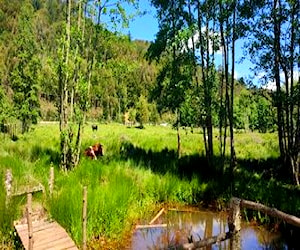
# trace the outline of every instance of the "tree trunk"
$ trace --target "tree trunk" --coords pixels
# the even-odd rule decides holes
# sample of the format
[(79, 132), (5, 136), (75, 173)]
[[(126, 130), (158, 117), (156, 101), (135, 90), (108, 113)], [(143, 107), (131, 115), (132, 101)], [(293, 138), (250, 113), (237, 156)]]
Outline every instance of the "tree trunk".
[[(220, 28), (221, 37), (222, 57), (222, 74), (221, 78), (220, 95), (220, 112), (219, 117), (220, 121), (219, 126), (219, 133), (220, 147), (222, 166), (224, 170), (225, 152), (226, 148), (227, 126), (227, 111), (226, 113), (227, 105), (227, 97), (226, 93), (227, 93), (226, 89), (227, 89), (228, 74), (226, 70), (227, 69), (228, 69), (227, 51), (227, 47), (225, 41), (224, 31), (223, 20), (219, 18)], [(222, 13), (223, 9), (221, 0), (219, 3), (220, 13)], [(224, 92), (223, 94), (224, 85), (224, 81), (225, 83), (225, 99), (223, 104), (223, 102)], [(224, 133), (222, 132), (223, 130), (223, 125), (224, 127)]]
[[(60, 127), (61, 141), (61, 167), (62, 169), (66, 169), (68, 168), (68, 164), (67, 155), (69, 150), (68, 145), (69, 147), (68, 138), (68, 128), (67, 130), (68, 122), (67, 110), (68, 104), (68, 71), (64, 72), (61, 73), (63, 74), (60, 80), (62, 85), (61, 88), (61, 97), (60, 95), (61, 101)], [(63, 65), (64, 63), (67, 69), (67, 67), (69, 60), (70, 41), (71, 9), (71, 0), (67, 0), (67, 12), (66, 23), (67, 21), (66, 30), (66, 36), (64, 52), (64, 60)]]
[[(211, 102), (212, 104), (211, 95), (211, 90), (212, 86), (209, 71), (210, 73), (210, 67), (209, 37), (208, 16), (206, 16), (206, 30), (205, 34), (206, 38), (206, 45), (204, 39), (203, 41), (202, 30), (203, 23), (202, 16), (205, 14), (201, 12), (200, 1), (197, 1), (197, 10), (199, 39), (200, 47), (201, 67), (202, 73), (202, 77), (204, 92), (205, 117), (203, 126), (204, 135), (204, 139), (206, 154), (207, 161), (209, 166), (212, 167), (213, 149), (213, 142), (212, 137), (213, 139), (212, 118), (212, 111)], [(207, 137), (205, 131), (205, 130), (207, 130)], [(206, 46), (206, 51), (205, 49)], [(206, 52), (206, 57), (205, 55)]]
[(229, 119), (230, 131), (230, 169), (232, 181), (233, 183), (233, 171), (236, 164), (236, 158), (234, 144), (234, 132), (233, 128), (234, 124), (233, 123), (233, 115), (234, 109), (233, 111), (234, 97), (234, 83), (235, 63), (235, 46), (236, 34), (235, 30), (236, 14), (236, 2), (234, 2), (233, 16), (232, 39), (232, 66), (231, 77), (230, 96)]
[(285, 150), (283, 140), (284, 140), (283, 136), (284, 126), (283, 116), (282, 101), (282, 95), (280, 83), (280, 67), (279, 69), (280, 61), (280, 22), (278, 19), (277, 14), (278, 4), (278, 0), (274, 0), (273, 12), (274, 18), (274, 50), (275, 58), (274, 71), (275, 75), (276, 91), (276, 98), (277, 114), (278, 136), (279, 143), (280, 153), (282, 160), (286, 160)]
[[(226, 143), (227, 132), (228, 120), (230, 121), (231, 119), (230, 108), (229, 87), (229, 77), (228, 73), (229, 69), (228, 48), (228, 46), (227, 42), (225, 38), (224, 29), (225, 31), (224, 24), (224, 20), (220, 18), (220, 24), (221, 42), (223, 49), (223, 68), (225, 84), (225, 96), (224, 117), (224, 129), (223, 146), (223, 150), (222, 155), (224, 159), (225, 157)], [(220, 14), (221, 13), (225, 12), (222, 1), (219, 1)], [(227, 16), (226, 23), (226, 27), (228, 27), (228, 18)], [(219, 136), (222, 137), (222, 135)], [(219, 139), (222, 140), (222, 138)]]
[(177, 152), (178, 160), (181, 156), (181, 145), (180, 130), (180, 112), (177, 110), (176, 114), (177, 112)]

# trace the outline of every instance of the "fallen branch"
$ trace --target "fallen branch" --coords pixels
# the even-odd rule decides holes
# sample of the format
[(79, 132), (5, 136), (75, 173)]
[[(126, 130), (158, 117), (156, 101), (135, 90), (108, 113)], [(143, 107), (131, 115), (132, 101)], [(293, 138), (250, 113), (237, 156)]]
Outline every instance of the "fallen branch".
[(204, 212), (199, 210), (200, 209), (196, 210), (196, 207), (195, 209), (191, 208), (190, 210), (190, 208), (186, 209), (186, 208), (181, 209), (173, 208), (169, 208), (168, 211), (181, 212), (188, 212), (195, 213), (199, 213)]
[(200, 248), (214, 244), (218, 242), (220, 242), (228, 239), (232, 237), (233, 233), (229, 232), (225, 232), (227, 233), (222, 233), (216, 236), (211, 237), (198, 241), (191, 243), (186, 243), (179, 246), (179, 250), (180, 248), (187, 249), (195, 249)]
[(265, 213), (270, 216), (275, 217), (276, 217), (285, 221), (288, 223), (297, 227), (300, 227), (300, 218), (297, 217), (283, 212), (278, 210), (275, 208), (271, 208), (259, 203), (254, 202), (246, 200), (241, 199), (240, 201), (240, 205), (241, 207), (251, 209), (260, 211)]
[(161, 216), (165, 209), (163, 207), (157, 214), (150, 222), (149, 225), (151, 225)]

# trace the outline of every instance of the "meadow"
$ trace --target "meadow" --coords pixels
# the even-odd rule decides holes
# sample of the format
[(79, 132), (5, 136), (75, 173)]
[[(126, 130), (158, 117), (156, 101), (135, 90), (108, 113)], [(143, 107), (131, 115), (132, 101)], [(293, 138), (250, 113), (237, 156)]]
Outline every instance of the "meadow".
[[(277, 137), (275, 133), (260, 134), (256, 132), (236, 133), (235, 140), (238, 161), (233, 184), (219, 168), (210, 169), (205, 165), (204, 154), (203, 136), (200, 129), (194, 129), (194, 133), (181, 129), (182, 155), (177, 160), (177, 138), (176, 131), (169, 127), (147, 125), (145, 129), (129, 128), (120, 124), (98, 124), (98, 131), (92, 132), (90, 124), (84, 127), (82, 150), (99, 141), (104, 145), (104, 156), (96, 160), (92, 160), (82, 157), (79, 166), (67, 173), (59, 169), (59, 128), (57, 123), (41, 123), (27, 134), (19, 135), (18, 140), (13, 141), (6, 135), (1, 134), (0, 157), (0, 176), (2, 181), (7, 169), (11, 169), (13, 176), (13, 190), (18, 191), (41, 184), (46, 188), (44, 194), (34, 194), (34, 200), (45, 208), (50, 216), (59, 222), (70, 234), (77, 244), (81, 245), (82, 186), (88, 186), (88, 215), (87, 230), (89, 247), (105, 249), (113, 245), (116, 250), (129, 244), (131, 233), (135, 224), (149, 220), (161, 206), (176, 206), (191, 205), (202, 206), (214, 204), (214, 208), (221, 209), (232, 195), (274, 206), (284, 211), (299, 215), (300, 201), (299, 190), (287, 184), (284, 178), (280, 178), (280, 169), (277, 163), (278, 153)], [(17, 242), (13, 231), (12, 222), (22, 216), (27, 197), (14, 197), (6, 207), (5, 202), (4, 181), (0, 182), (0, 248), (16, 248)], [(55, 180), (53, 196), (49, 195), (48, 179), (50, 166), (55, 167)], [(218, 141), (215, 137), (215, 151), (218, 156)], [(259, 215), (261, 222), (266, 217)], [(250, 216), (245, 212), (245, 217)]]

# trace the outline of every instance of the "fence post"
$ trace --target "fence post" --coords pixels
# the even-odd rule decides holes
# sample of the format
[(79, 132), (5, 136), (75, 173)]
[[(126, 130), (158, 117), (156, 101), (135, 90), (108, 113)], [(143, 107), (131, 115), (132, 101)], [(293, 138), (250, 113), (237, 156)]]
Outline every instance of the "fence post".
[(85, 250), (86, 250), (86, 235), (87, 219), (87, 188), (88, 187), (84, 186), (83, 191), (83, 201), (82, 218), (82, 249)]
[(7, 168), (5, 176), (5, 180), (6, 196), (6, 207), (8, 204), (11, 196), (12, 186), (12, 181), (13, 179), (12, 172), (9, 168), (8, 170)]
[(50, 195), (52, 198), (54, 183), (54, 168), (51, 163), (50, 169), (49, 184), (49, 189)]
[(28, 249), (31, 250), (33, 249), (33, 236), (32, 219), (32, 193), (28, 193), (27, 196), (27, 216), (28, 232), (28, 240), (29, 238), (28, 245)]

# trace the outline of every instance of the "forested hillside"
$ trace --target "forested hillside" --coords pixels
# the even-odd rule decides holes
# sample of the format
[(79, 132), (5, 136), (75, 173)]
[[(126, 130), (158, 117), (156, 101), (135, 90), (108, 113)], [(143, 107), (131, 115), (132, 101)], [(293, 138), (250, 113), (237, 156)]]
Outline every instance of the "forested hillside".
[[(58, 70), (59, 52), (65, 27), (65, 3), (60, 1), (1, 1), (1, 43), (1, 115), (1, 122), (15, 118), (20, 119), (27, 117), (34, 123), (37, 119), (48, 120), (58, 120), (58, 105), (59, 95)], [(90, 99), (88, 117), (93, 120), (122, 121), (123, 114), (131, 108), (136, 108), (141, 96), (148, 98), (150, 93), (154, 86), (158, 67), (154, 64), (149, 64), (144, 57), (146, 51), (149, 45), (148, 41), (131, 41), (129, 36), (111, 32), (99, 25), (94, 25), (87, 17), (86, 22), (86, 28), (83, 48), (74, 48), (86, 51), (83, 53), (92, 53), (95, 60), (92, 68), (87, 68), (91, 83)], [(88, 51), (86, 47), (90, 41), (92, 34), (96, 50)], [(83, 63), (86, 63), (82, 57)]]
[[(59, 89), (57, 64), (59, 59), (59, 51), (65, 25), (65, 3), (58, 1), (21, 1), (17, 0), (11, 1), (3, 0), (1, 4), (0, 42), (1, 50), (0, 66), (1, 80), (1, 124), (28, 118), (33, 124), (40, 120), (59, 120)], [(132, 41), (129, 35), (124, 35), (112, 32), (100, 26), (95, 25), (87, 17), (86, 44), (90, 34), (97, 32), (96, 49), (92, 51), (95, 59), (91, 74), (91, 87), (88, 119), (96, 121), (114, 121), (123, 122), (124, 113), (129, 112), (129, 119), (136, 121), (136, 113), (145, 98), (148, 114), (145, 121), (155, 123), (159, 121), (170, 122), (175, 121), (170, 115), (161, 116), (169, 107), (156, 84), (161, 84), (157, 78), (162, 63), (149, 63), (145, 56), (151, 42), (146, 41)], [(241, 81), (236, 83), (239, 87), (236, 93), (235, 108), (235, 128), (258, 129), (264, 131), (273, 127), (274, 115), (270, 109), (270, 97), (266, 90), (262, 95), (262, 90), (250, 89)], [(183, 97), (186, 101), (182, 115), (182, 125), (200, 125), (200, 120), (192, 119), (198, 107), (191, 107), (189, 96)], [(214, 124), (218, 125), (218, 115), (214, 113)], [(160, 116), (158, 115), (156, 103), (159, 103)], [(265, 114), (261, 117), (262, 112), (257, 111), (262, 107)]]

